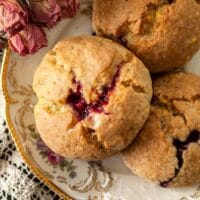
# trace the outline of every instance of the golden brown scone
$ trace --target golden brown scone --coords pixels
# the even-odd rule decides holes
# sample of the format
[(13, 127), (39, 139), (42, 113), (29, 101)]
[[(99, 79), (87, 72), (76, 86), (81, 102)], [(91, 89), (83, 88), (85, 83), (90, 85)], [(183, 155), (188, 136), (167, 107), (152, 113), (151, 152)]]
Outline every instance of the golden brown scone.
[(150, 70), (152, 73), (166, 71), (183, 66), (187, 62), (188, 62), (200, 46), (200, 2), (197, 0), (139, 0), (94, 0), (93, 11), (93, 23), (94, 31), (96, 31), (97, 35), (111, 38), (122, 43), (138, 56)]
[(126, 164), (134, 173), (145, 178), (145, 179), (157, 182), (162, 186), (167, 187), (171, 187), (184, 186), (194, 184), (200, 181), (200, 77), (191, 74), (181, 73), (172, 73), (156, 78), (153, 82), (153, 89), (154, 93), (152, 103), (150, 115), (142, 130), (134, 141), (123, 153), (123, 157)]
[(35, 73), (33, 87), (39, 99), (39, 101), (35, 108), (35, 116), (36, 124), (42, 138), (49, 148), (60, 155), (67, 157), (89, 160), (100, 160), (109, 157), (130, 144), (143, 125), (149, 114), (152, 91), (152, 87), (150, 75), (148, 71), (144, 66), (141, 61), (125, 48), (109, 40), (97, 37), (87, 36), (80, 36), (67, 39), (60, 42), (46, 55), (41, 64)]

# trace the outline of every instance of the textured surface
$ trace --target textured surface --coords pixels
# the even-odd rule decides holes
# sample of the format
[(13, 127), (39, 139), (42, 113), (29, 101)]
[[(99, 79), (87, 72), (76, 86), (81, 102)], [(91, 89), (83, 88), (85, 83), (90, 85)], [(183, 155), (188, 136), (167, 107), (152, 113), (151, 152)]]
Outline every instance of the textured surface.
[[(200, 188), (199, 186), (180, 189), (163, 189), (153, 184), (149, 183), (138, 177), (133, 175), (122, 163), (121, 159), (118, 159), (114, 158), (106, 160), (103, 164), (112, 174), (114, 176), (112, 188), (102, 197), (98, 199), (103, 199), (128, 200), (132, 199), (145, 200), (147, 199), (152, 200), (181, 200), (179, 199), (189, 200), (198, 199), (200, 194)], [(0, 170), (5, 178), (0, 178), (0, 185), (4, 187), (0, 187), (0, 195), (4, 197), (0, 199), (6, 200), (6, 196), (12, 197), (21, 200), (28, 199), (45, 199), (43, 200), (54, 199), (54, 195), (50, 195), (50, 191), (45, 189), (45, 186), (36, 182), (37, 180), (31, 177), (31, 172), (23, 165), (18, 153), (12, 148), (8, 147), (11, 142), (13, 144), (11, 140), (6, 138), (8, 134), (1, 134), (3, 142), (2, 149), (4, 152), (5, 157), (1, 159), (0, 167), (4, 163)], [(17, 61), (16, 69), (20, 69), (18, 74), (15, 70), (13, 74), (17, 81), (19, 87), (16, 88), (8, 87), (10, 93), (20, 89), (19, 86), (24, 86), (27, 88), (30, 83), (31, 85), (34, 70), (44, 53), (44, 48), (38, 55), (22, 58), (18, 56), (12, 57), (11, 61)], [(71, 20), (68, 25), (63, 24), (62, 28), (55, 29), (50, 32), (51, 39), (50, 40), (49, 49), (57, 41), (61, 39), (60, 35), (64, 36), (69, 35), (86, 33), (91, 34), (91, 27), (82, 19), (77, 26), (76, 20)], [(17, 95), (20, 101), (19, 103), (8, 106), (12, 108), (10, 117), (14, 118), (16, 115), (16, 110), (20, 110), (24, 106), (28, 98), (21, 95)], [(189, 70), (197, 74), (200, 73), (198, 54), (197, 58), (193, 60), (188, 67)], [(87, 177), (87, 168), (84, 170), (79, 170), (83, 164), (81, 161), (78, 165), (78, 172), (83, 178), (78, 177), (78, 181), (74, 180), (76, 182), (83, 180)], [(76, 193), (76, 199), (95, 199), (95, 197), (89, 197), (83, 193)], [(25, 114), (25, 119), (27, 126), (32, 123), (33, 115), (27, 118), (27, 111)], [(39, 165), (44, 163), (45, 159), (38, 155), (36, 161)], [(64, 171), (64, 175), (67, 179), (68, 184), (70, 182), (70, 178), (68, 176), (68, 171)], [(51, 171), (51, 167), (49, 164), (42, 169)], [(63, 190), (66, 191), (68, 187), (64, 184)], [(80, 25), (82, 26), (81, 30), (76, 28)], [(21, 135), (21, 131), (18, 131), (16, 135)], [(99, 177), (96, 182), (99, 187)], [(10, 151), (13, 152), (13, 156), (10, 156)], [(59, 173), (57, 168), (55, 168), (56, 173)], [(16, 95), (12, 95), (13, 98), (16, 98)], [(30, 149), (34, 150), (35, 145)], [(17, 167), (14, 166), (17, 160)], [(8, 164), (10, 160), (13, 164)], [(12, 124), (15, 124), (14, 119)], [(73, 193), (73, 190), (68, 193)], [(88, 32), (85, 32), (87, 28)], [(100, 175), (103, 179), (105, 178)], [(7, 162), (7, 157), (9, 158)], [(8, 71), (10, 71), (10, 67)]]
[[(163, 189), (153, 184), (147, 182), (141, 178), (137, 176), (135, 176), (122, 164), (122, 160), (114, 157), (103, 162), (103, 166), (111, 172), (114, 177), (113, 181), (113, 185), (109, 191), (105, 194), (103, 199), (108, 199), (112, 198), (116, 200), (120, 200), (123, 199), (128, 200), (133, 199), (146, 200), (147, 198), (150, 200), (170, 200), (176, 200), (185, 199), (189, 200), (198, 199), (200, 194), (200, 189), (199, 185), (192, 187), (173, 189)], [(25, 170), (29, 173), (24, 172), (20, 173), (16, 167), (8, 168), (9, 164), (5, 164), (12, 160), (13, 166), (18, 157), (18, 153), (17, 152), (13, 157), (9, 157), (9, 161), (4, 158), (3, 157), (1, 162), (4, 162), (2, 173), (7, 181), (3, 179), (0, 180), (0, 185), (5, 183), (4, 190), (7, 192), (2, 192), (2, 189), (0, 188), (2, 194), (7, 194), (11, 195), (16, 198), (22, 200), (26, 198), (22, 198), (25, 192), (27, 199), (46, 199), (54, 199), (54, 196), (48, 195), (48, 198), (46, 196), (46, 194), (50, 194), (50, 190), (45, 190), (43, 185), (39, 183), (38, 184), (33, 181), (33, 187), (28, 187), (30, 182), (32, 186), (32, 181), (27, 177), (31, 174), (29, 170)], [(33, 78), (32, 68), (36, 69), (34, 68), (37, 66), (40, 59), (36, 56), (32, 57), (19, 58), (19, 56), (13, 57), (13, 55), (11, 61), (17, 61), (18, 64), (16, 65), (15, 69), (19, 69), (19, 73), (15, 73), (13, 74), (19, 84), (17, 88), (8, 87), (10, 92), (18, 90), (21, 85), (26, 87), (32, 83), (32, 76)], [(199, 62), (199, 53), (193, 60), (187, 68), (194, 73), (198, 74), (200, 73)], [(7, 143), (6, 138), (7, 134), (5, 134), (5, 137), (3, 137), (4, 144), (2, 149), (6, 151), (16, 152), (9, 148), (7, 148), (11, 141), (11, 139)], [(78, 174), (83, 175), (76, 181), (84, 180), (87, 175), (87, 168), (84, 170), (79, 170)], [(24, 104), (18, 103), (9, 106), (17, 110), (19, 110), (26, 105)], [(89, 197), (83, 193), (75, 193), (80, 196), (74, 199), (88, 199)], [(27, 112), (25, 114), (25, 119), (27, 123), (27, 127), (31, 122), (32, 124), (33, 115), (27, 118), (26, 116)], [(44, 160), (39, 154), (36, 161), (39, 165), (45, 162), (45, 158)], [(56, 37), (56, 33), (59, 32), (58, 35), (60, 35), (60, 29), (56, 29), (55, 32), (51, 33), (54, 37), (54, 41), (61, 39)], [(66, 176), (67, 182), (71, 180), (68, 177), (68, 171), (64, 171), (64, 176)], [(52, 167), (48, 164), (47, 166), (42, 169), (51, 171)], [(20, 101), (26, 103), (23, 96), (17, 95), (19, 97)], [(67, 30), (72, 30), (64, 25), (63, 31), (65, 34)], [(78, 169), (82, 168), (82, 167), (85, 162), (79, 162)], [(16, 111), (11, 112), (10, 116), (15, 117), (16, 115)], [(23, 179), (27, 179), (27, 182), (21, 186), (20, 182), (24, 182)], [(28, 67), (23, 63), (29, 63), (34, 67)], [(15, 182), (14, 186), (10, 183), (14, 180), (21, 180)], [(19, 157), (20, 163), (16, 166), (20, 167), (22, 162)], [(63, 190), (67, 190), (68, 186), (64, 185)], [(33, 192), (38, 197), (32, 197)], [(43, 56), (42, 52), (39, 55), (41, 59)], [(96, 182), (99, 186), (99, 177)], [(84, 28), (86, 23), (81, 23)], [(56, 173), (58, 173), (59, 169), (55, 169)], [(16, 98), (16, 95), (12, 95), (13, 98)], [(15, 134), (20, 135), (20, 131)], [(27, 169), (25, 165), (22, 169)], [(15, 168), (15, 173), (11, 173)], [(40, 194), (44, 192), (44, 197)], [(8, 199), (3, 196), (3, 200)], [(33, 150), (35, 145), (30, 149)], [(29, 77), (28, 82), (26, 77)], [(91, 29), (87, 32), (90, 33)], [(13, 119), (13, 125), (15, 122)], [(104, 177), (100, 175), (104, 180)], [(36, 188), (34, 189), (28, 189), (30, 188)], [(70, 193), (74, 193), (71, 190)], [(93, 199), (93, 195), (92, 197), (89, 199)], [(27, 101), (28, 97), (25, 98)], [(11, 191), (15, 190), (16, 192)], [(101, 197), (98, 198), (102, 199)], [(71, 21), (70, 24), (71, 27)], [(90, 179), (92, 181), (94, 180)]]
[(200, 94), (199, 90), (200, 86), (200, 77), (191, 74), (181, 73), (172, 73), (156, 78), (153, 82), (153, 88), (154, 92), (150, 116), (140, 134), (129, 148), (123, 152), (125, 163), (131, 168), (133, 172), (145, 178), (160, 183), (163, 187), (174, 186), (179, 186), (192, 184), (198, 182), (200, 179), (200, 104), (199, 98)]
[(123, 47), (109, 40), (96, 37), (84, 36), (67, 39), (58, 43), (53, 50), (47, 54), (39, 67), (36, 71), (33, 85), (39, 101), (35, 109), (35, 113), (36, 123), (42, 138), (51, 149), (62, 156), (91, 160), (102, 159), (110, 156), (130, 144), (142, 126), (148, 116), (152, 92), (151, 79), (148, 71), (140, 61), (130, 52)]
[(93, 23), (94, 29), (97, 33), (99, 35), (111, 38), (120, 42), (126, 46), (136, 54), (145, 64), (149, 68), (151, 72), (157, 72), (171, 70), (169, 69), (180, 67), (191, 59), (192, 55), (196, 52), (200, 45), (200, 3), (195, 0), (178, 0), (174, 1), (164, 0), (145, 0), (141, 1), (133, 0), (94, 0)]
[[(24, 162), (22, 160), (20, 156), (15, 147), (14, 143), (11, 138), (5, 121), (3, 96), (0, 91), (0, 111), (1, 109), (0, 116), (0, 199), (5, 200), (9, 199), (10, 200), (34, 200), (59, 200), (60, 198), (46, 186), (35, 177)], [(1, 64), (2, 56), (2, 52), (0, 50), (0, 66)]]

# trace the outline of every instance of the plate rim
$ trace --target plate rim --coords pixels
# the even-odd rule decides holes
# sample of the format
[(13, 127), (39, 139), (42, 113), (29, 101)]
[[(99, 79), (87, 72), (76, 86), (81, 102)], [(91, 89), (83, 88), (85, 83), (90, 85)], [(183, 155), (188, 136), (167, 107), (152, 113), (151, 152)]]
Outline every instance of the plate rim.
[(35, 176), (52, 190), (56, 194), (62, 198), (66, 200), (73, 200), (71, 196), (70, 198), (70, 195), (66, 193), (57, 186), (39, 170), (28, 158), (26, 153), (21, 143), (18, 135), (16, 130), (15, 129), (13, 124), (9, 113), (10, 109), (11, 99), (10, 101), (9, 93), (7, 87), (7, 73), (11, 56), (11, 49), (8, 47), (6, 47), (3, 52), (3, 58), (1, 68), (1, 88), (2, 92), (5, 102), (5, 108), (4, 106), (5, 114), (5, 119), (7, 123), (8, 129), (10, 130), (9, 132), (16, 146), (17, 151), (19, 152), (22, 158), (27, 165)]

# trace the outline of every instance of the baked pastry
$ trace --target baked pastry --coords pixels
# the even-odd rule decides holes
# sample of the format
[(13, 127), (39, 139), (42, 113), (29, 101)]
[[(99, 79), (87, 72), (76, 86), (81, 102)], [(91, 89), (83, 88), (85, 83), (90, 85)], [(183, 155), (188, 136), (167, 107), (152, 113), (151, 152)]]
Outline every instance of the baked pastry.
[(188, 62), (200, 46), (200, 4), (198, 0), (144, 0), (140, 1), (136, 0), (94, 0), (93, 13), (93, 23), (94, 31), (96, 31), (97, 35), (110, 38), (120, 42), (127, 47), (143, 61), (145, 65), (149, 68), (151, 72), (157, 72), (166, 71), (183, 66), (187, 62)]
[(190, 74), (178, 72), (180, 73), (173, 73), (167, 74), (155, 79), (153, 82), (153, 89), (154, 93), (152, 103), (150, 115), (142, 130), (134, 141), (123, 153), (123, 157), (126, 164), (134, 173), (145, 178), (146, 179), (160, 183), (161, 186), (168, 187), (184, 186), (196, 183), (200, 181), (200, 77)]
[(149, 114), (152, 89), (150, 74), (141, 61), (126, 49), (118, 44), (106, 39), (90, 36), (81, 36), (67, 39), (60, 42), (45, 56), (41, 64), (35, 72), (33, 87), (39, 100), (35, 108), (35, 118), (37, 127), (43, 140), (54, 152), (65, 157), (78, 158), (86, 160), (100, 160), (109, 157), (130, 144), (143, 125)]

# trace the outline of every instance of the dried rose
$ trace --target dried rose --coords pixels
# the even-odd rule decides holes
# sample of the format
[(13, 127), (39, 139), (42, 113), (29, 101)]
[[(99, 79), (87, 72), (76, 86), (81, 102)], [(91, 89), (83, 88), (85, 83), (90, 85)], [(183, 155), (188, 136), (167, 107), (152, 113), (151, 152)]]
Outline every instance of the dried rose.
[(78, 10), (80, 5), (80, 1), (78, 0), (57, 0), (57, 1), (61, 8), (62, 13), (62, 17), (72, 17), (76, 15), (77, 11)]
[(36, 22), (48, 27), (52, 27), (53, 26), (59, 21), (60, 21), (61, 17), (61, 10), (59, 5), (58, 5), (56, 0), (30, 0), (29, 2), (29, 6), (30, 12), (33, 18)]
[(60, 164), (63, 160), (64, 159), (60, 156), (51, 151), (49, 151), (48, 154), (48, 159), (51, 164), (55, 165)]
[(28, 21), (28, 15), (26, 10), (22, 8), (20, 4), (16, 1), (18, 0), (0, 0), (0, 31), (6, 32), (10, 35), (12, 35), (25, 27)]
[(34, 24), (28, 24), (23, 30), (13, 36), (9, 38), (9, 44), (12, 50), (18, 53), (23, 56), (24, 56), (28, 54), (32, 54), (36, 52), (41, 48), (45, 46), (47, 46), (47, 40), (44, 31), (40, 28), (38, 27)]

